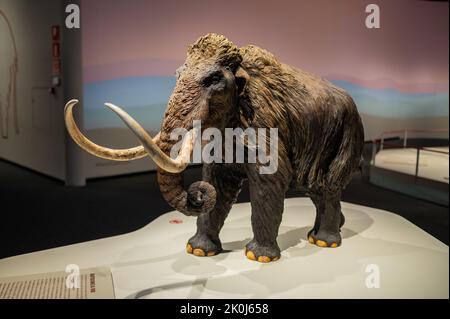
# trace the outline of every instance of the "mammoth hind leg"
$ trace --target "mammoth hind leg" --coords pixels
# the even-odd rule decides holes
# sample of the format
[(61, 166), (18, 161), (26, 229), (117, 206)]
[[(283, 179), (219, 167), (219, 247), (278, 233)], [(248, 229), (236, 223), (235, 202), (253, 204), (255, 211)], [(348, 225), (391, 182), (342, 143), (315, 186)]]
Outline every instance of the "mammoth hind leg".
[(342, 241), (340, 233), (340, 229), (343, 225), (345, 221), (344, 216), (341, 211), (340, 200), (340, 194), (337, 194), (316, 192), (311, 194), (311, 198), (316, 208), (316, 218), (313, 229), (308, 232), (308, 241), (311, 243), (321, 247), (329, 247), (334, 248), (340, 246)]
[(215, 187), (217, 194), (217, 198), (216, 203), (212, 211), (208, 213), (200, 215), (197, 219), (197, 233), (187, 242), (186, 251), (197, 256), (214, 256), (222, 251), (222, 246), (219, 237), (219, 233), (230, 210), (235, 201), (236, 201), (244, 180), (244, 176), (239, 170), (239, 168), (233, 165), (217, 164), (205, 164), (203, 170), (203, 179)]

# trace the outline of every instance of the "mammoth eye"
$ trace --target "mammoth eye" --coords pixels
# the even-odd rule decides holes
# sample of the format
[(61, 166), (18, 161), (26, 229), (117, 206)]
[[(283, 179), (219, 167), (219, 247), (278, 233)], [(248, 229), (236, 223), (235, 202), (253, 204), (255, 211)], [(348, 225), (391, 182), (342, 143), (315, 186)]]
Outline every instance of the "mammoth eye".
[(221, 81), (222, 77), (222, 76), (221, 72), (215, 72), (209, 75), (203, 80), (203, 84), (207, 87), (211, 86), (212, 85), (216, 84)]

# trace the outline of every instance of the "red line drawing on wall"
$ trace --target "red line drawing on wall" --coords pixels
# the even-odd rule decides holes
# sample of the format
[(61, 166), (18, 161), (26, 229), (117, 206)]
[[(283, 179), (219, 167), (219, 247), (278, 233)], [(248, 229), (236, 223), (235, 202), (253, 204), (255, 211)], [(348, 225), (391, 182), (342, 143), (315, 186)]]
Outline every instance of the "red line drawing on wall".
[(6, 99), (0, 95), (0, 129), (2, 138), (7, 139), (9, 131), (9, 116), (12, 111), (15, 133), (19, 135), (18, 109), (17, 111), (17, 91), (16, 86), (18, 70), (18, 60), (17, 49), (14, 34), (9, 20), (4, 12), (0, 9), (0, 15), (6, 23), (11, 40), (13, 53), (13, 58), (9, 66), (9, 71), (8, 77), (9, 77), (7, 94), (6, 95)]

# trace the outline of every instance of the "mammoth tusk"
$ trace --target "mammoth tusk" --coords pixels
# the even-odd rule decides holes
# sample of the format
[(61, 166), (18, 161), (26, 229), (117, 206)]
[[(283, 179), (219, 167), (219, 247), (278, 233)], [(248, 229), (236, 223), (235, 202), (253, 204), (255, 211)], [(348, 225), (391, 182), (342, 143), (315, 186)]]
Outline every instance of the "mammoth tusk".
[(190, 156), (194, 145), (195, 139), (198, 133), (198, 129), (195, 128), (190, 130), (183, 139), (182, 145), (177, 158), (173, 159), (166, 155), (156, 144), (149, 134), (132, 117), (119, 107), (109, 103), (104, 104), (117, 114), (138, 138), (149, 155), (159, 167), (171, 173), (179, 173), (185, 169), (190, 160)]
[[(143, 146), (139, 146), (127, 149), (113, 149), (104, 147), (96, 144), (91, 141), (81, 133), (76, 124), (73, 117), (73, 108), (78, 102), (78, 100), (73, 99), (66, 104), (64, 112), (65, 114), (65, 121), (68, 132), (75, 142), (83, 149), (89, 153), (98, 157), (110, 160), (121, 161), (135, 160), (147, 156), (148, 154)], [(158, 133), (153, 140), (153, 143), (158, 143), (160, 134)]]

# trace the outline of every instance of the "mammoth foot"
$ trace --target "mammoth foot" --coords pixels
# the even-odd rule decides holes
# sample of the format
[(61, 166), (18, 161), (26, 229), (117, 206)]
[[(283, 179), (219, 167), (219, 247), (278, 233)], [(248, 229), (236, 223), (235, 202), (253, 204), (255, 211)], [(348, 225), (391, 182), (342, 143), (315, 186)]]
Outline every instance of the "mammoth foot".
[(222, 251), (221, 244), (219, 240), (212, 240), (205, 235), (196, 235), (189, 239), (188, 243), (186, 247), (186, 252), (190, 254), (195, 254), (193, 255), (201, 257), (208, 256), (212, 256), (216, 255)]
[(341, 237), (339, 233), (329, 232), (321, 230), (320, 229), (317, 233), (313, 228), (312, 230), (308, 232), (308, 239), (309, 243), (314, 244), (320, 247), (324, 247), (335, 248), (339, 247), (341, 245), (342, 241)]
[(253, 240), (247, 244), (245, 250), (245, 254), (248, 259), (260, 262), (265, 263), (278, 260), (280, 257), (280, 250), (277, 244), (267, 245), (262, 245), (258, 244), (255, 240)]

